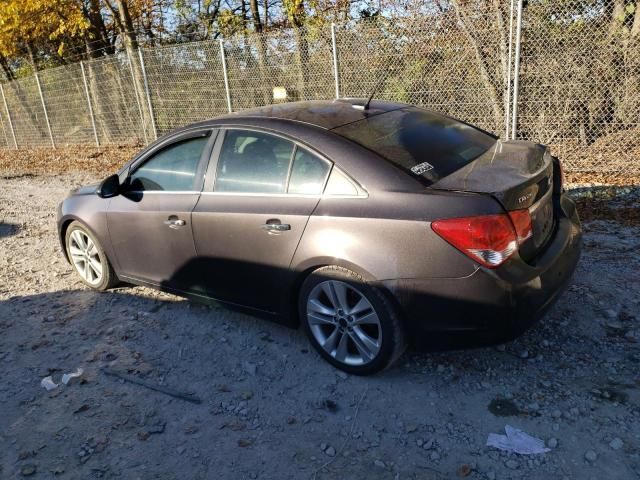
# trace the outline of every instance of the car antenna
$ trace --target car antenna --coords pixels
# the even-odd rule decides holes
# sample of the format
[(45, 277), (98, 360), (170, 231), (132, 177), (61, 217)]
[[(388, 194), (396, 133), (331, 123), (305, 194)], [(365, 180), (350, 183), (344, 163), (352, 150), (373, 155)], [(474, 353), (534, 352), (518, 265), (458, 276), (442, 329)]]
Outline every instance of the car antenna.
[(375, 86), (367, 100), (367, 101), (363, 106), (363, 110), (366, 110), (365, 111), (369, 109), (370, 103), (372, 101), (373, 97), (385, 79), (385, 77), (381, 77)]

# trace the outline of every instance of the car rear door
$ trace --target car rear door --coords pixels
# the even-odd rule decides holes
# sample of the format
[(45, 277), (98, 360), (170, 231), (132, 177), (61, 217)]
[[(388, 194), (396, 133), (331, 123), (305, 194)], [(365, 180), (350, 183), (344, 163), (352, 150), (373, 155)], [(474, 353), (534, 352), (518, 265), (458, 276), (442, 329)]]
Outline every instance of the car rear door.
[(119, 275), (124, 279), (129, 278), (176, 289), (185, 289), (184, 277), (179, 274), (187, 264), (195, 259), (196, 253), (193, 240), (191, 215), (201, 193), (204, 175), (214, 142), (211, 129), (200, 129), (177, 135), (168, 139), (132, 165), (127, 178), (123, 183), (123, 193), (111, 199), (107, 214), (107, 220), (110, 237), (117, 258)]
[(331, 163), (290, 140), (273, 134), (250, 129), (228, 128), (219, 134), (202, 196), (193, 212), (192, 219), (195, 245), (198, 253), (199, 273), (193, 277), (206, 286), (210, 296), (224, 301), (272, 312), (279, 311), (286, 286), (289, 282), (289, 267), (310, 215), (318, 203), (331, 167)]

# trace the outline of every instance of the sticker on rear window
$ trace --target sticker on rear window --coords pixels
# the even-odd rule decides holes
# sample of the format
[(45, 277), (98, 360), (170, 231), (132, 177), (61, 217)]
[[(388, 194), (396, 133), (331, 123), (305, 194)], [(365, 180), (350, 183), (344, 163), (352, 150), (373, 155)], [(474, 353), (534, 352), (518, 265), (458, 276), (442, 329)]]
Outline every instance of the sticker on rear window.
[(415, 174), (420, 175), (434, 169), (434, 166), (427, 162), (423, 162), (411, 168), (411, 171)]

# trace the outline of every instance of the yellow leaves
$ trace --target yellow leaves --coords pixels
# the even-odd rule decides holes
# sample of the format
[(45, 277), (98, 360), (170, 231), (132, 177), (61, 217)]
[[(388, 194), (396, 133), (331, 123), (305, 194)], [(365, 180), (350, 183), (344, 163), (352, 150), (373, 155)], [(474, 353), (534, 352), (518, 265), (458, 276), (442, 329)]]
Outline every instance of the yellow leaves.
[(231, 36), (238, 32), (241, 32), (244, 27), (244, 23), (242, 20), (241, 16), (228, 9), (222, 9), (219, 14), (217, 19), (218, 23), (218, 27), (223, 36)]
[(213, 3), (213, 0), (204, 0), (203, 5), (205, 11), (209, 9)]
[(283, 5), (289, 17), (296, 16), (294, 15), (299, 15), (304, 12), (304, 0), (284, 0)]
[[(18, 54), (25, 44), (46, 40), (53, 41), (63, 36), (75, 36), (80, 35), (90, 26), (82, 11), (81, 6), (81, 0), (2, 0), (0, 4), (0, 55), (11, 56)], [(58, 51), (62, 51), (65, 46), (61, 42)]]

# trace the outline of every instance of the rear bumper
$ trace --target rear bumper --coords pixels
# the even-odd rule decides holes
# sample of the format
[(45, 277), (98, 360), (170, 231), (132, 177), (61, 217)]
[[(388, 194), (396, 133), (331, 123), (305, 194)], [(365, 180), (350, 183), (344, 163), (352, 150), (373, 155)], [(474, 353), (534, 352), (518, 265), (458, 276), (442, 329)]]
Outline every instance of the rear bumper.
[(560, 214), (554, 236), (541, 255), (529, 263), (525, 262), (516, 255), (497, 270), (479, 268), (471, 275), (461, 278), (415, 279), (402, 279), (383, 282), (385, 287), (393, 294), (404, 316), (409, 335), (415, 345), (436, 349), (476, 346), (499, 343), (514, 338), (522, 333), (541, 317), (567, 287), (580, 257), (581, 237), (581, 228), (574, 202), (564, 195), (559, 198)]

